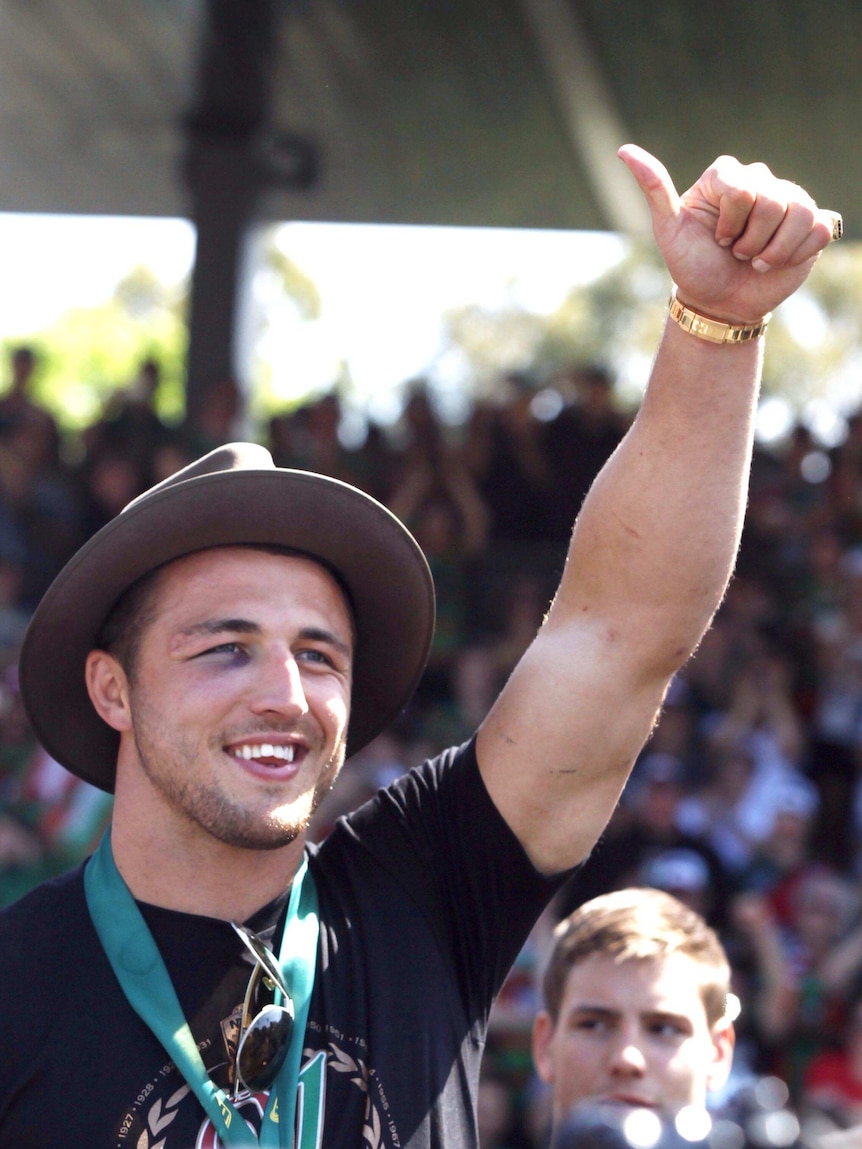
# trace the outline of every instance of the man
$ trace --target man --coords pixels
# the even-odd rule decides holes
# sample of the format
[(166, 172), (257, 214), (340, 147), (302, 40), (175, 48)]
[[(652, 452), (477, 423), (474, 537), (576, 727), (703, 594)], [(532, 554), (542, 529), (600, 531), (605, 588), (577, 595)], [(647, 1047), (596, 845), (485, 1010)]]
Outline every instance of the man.
[(338, 1147), (476, 1145), (475, 1102), (487, 1013), (511, 962), (563, 876), (589, 852), (611, 813), (674, 672), (696, 645), (725, 589), (740, 534), (765, 315), (802, 282), (833, 234), (834, 217), (766, 169), (722, 158), (681, 198), (660, 162), (634, 146), (620, 152), (652, 206), (656, 237), (679, 291), (640, 414), (580, 511), (565, 572), (547, 620), (472, 741), (405, 776), (335, 828), (318, 850), (306, 846), (307, 819), (349, 754), (381, 731), (405, 704), (422, 671), (433, 624), (433, 593), (424, 558), (402, 525), (371, 499), (332, 479), (273, 468), (266, 452), (243, 446), (219, 449), (138, 499), (89, 541), (60, 574), (32, 619), (22, 656), (21, 681), (32, 721), (50, 754), (116, 795), (112, 830), (86, 867), (7, 910), (0, 929), (0, 982), (4, 995), (0, 1146), (144, 1146), (177, 1149), (222, 1144), (292, 1145)]
[(715, 933), (698, 913), (668, 893), (650, 888), (629, 888), (598, 896), (577, 909), (558, 925), (543, 979), (544, 1007), (534, 1020), (533, 1057), (538, 1076), (551, 1087), (552, 1123), (558, 1128), (574, 1107), (589, 1102), (674, 1114), (685, 1106), (705, 1107), (708, 1092), (725, 1084), (731, 1068), (735, 1033), (727, 1005), (731, 976), (727, 956)]
[(45, 409), (33, 401), (30, 393), (37, 364), (37, 357), (33, 348), (27, 345), (21, 345), (14, 348), (9, 356), (10, 368), (10, 379), (8, 388), (0, 400), (0, 430), (7, 431), (23, 424), (45, 424), (53, 427), (53, 420)]

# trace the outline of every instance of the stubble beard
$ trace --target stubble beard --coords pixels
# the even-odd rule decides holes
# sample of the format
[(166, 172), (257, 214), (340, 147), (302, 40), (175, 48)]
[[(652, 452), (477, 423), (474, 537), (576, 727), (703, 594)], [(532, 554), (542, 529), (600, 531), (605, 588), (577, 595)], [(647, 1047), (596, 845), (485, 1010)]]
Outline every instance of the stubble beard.
[(219, 783), (217, 778), (197, 780), (184, 766), (199, 757), (198, 748), (183, 739), (175, 740), (170, 752), (166, 754), (164, 745), (151, 736), (151, 726), (146, 716), (139, 713), (134, 725), (134, 736), (138, 759), (150, 783), (175, 811), (217, 840), (227, 845), (250, 850), (274, 850), (286, 846), (305, 834), (313, 815), (334, 784), (345, 757), (345, 739), (341, 738), (324, 764), (311, 796), (302, 794), (292, 801), (268, 810), (262, 810), (233, 798)]

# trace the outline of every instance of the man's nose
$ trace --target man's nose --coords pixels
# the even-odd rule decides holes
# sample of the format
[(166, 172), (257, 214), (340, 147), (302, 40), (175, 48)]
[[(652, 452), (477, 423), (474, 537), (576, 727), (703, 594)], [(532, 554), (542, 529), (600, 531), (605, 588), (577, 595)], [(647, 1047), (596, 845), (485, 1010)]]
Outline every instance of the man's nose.
[(641, 1077), (646, 1073), (646, 1058), (641, 1044), (635, 1036), (629, 1033), (621, 1033), (612, 1048), (609, 1067), (611, 1072), (620, 1076)]
[(292, 653), (281, 650), (272, 652), (264, 659), (255, 686), (251, 709), (256, 714), (273, 713), (294, 720), (306, 714), (309, 708), (299, 667)]

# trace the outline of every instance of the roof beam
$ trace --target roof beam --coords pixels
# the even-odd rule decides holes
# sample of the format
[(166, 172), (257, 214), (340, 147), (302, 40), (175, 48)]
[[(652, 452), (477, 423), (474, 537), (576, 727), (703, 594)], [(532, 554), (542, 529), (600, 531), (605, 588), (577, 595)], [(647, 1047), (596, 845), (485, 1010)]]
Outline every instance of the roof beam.
[(615, 153), (630, 139), (589, 40), (582, 27), (572, 3), (565, 0), (520, 0), (522, 11), (543, 65), (568, 137), (585, 170), (609, 229), (636, 237), (651, 233), (650, 215), (641, 194)]

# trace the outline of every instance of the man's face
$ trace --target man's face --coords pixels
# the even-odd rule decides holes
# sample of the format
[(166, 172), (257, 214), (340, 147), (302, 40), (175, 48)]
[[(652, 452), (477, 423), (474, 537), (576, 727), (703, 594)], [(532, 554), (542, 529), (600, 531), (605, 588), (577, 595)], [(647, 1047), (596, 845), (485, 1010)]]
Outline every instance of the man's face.
[(157, 809), (228, 844), (259, 850), (283, 846), (304, 832), (316, 804), (330, 788), (343, 761), (349, 709), (353, 647), (352, 623), (345, 599), (332, 576), (312, 560), (242, 548), (218, 548), (179, 559), (164, 570), (156, 587), (153, 617), (144, 630), (128, 691), (129, 729), (122, 731), (118, 788), (124, 771), (131, 772), (157, 802)]
[(675, 954), (665, 958), (633, 959), (617, 964), (606, 954), (594, 953), (571, 967), (556, 1027), (546, 1012), (537, 1017), (533, 1037), (533, 1056), (539, 1076), (553, 1087), (554, 1123), (558, 1123), (577, 1102), (598, 1101), (675, 1111), (687, 1105), (704, 1105), (708, 1089), (721, 1085), (729, 1072), (733, 1046), (732, 1026), (723, 1020), (710, 1029), (701, 997), (697, 963), (685, 955)]

